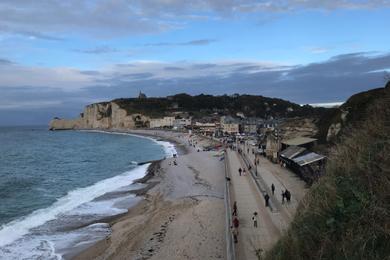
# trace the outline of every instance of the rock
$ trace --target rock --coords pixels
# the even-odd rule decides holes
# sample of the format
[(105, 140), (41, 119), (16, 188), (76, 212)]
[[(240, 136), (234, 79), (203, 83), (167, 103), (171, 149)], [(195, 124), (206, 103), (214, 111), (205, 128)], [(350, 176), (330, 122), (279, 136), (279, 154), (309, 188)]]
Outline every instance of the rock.
[(49, 127), (50, 130), (60, 130), (83, 129), (115, 129), (120, 130), (133, 129), (137, 127), (137, 124), (146, 125), (151, 119), (141, 114), (132, 114), (128, 115), (126, 110), (119, 107), (119, 105), (114, 102), (104, 102), (102, 103), (97, 103), (86, 106), (82, 114), (81, 113), (79, 118), (73, 119), (62, 119), (56, 118), (51, 121)]

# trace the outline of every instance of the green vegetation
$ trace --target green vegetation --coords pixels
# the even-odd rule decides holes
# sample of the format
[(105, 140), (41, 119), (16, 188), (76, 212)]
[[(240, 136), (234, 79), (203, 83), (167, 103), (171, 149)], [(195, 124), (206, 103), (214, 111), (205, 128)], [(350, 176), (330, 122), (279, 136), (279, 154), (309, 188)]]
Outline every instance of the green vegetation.
[(119, 99), (113, 100), (122, 108), (126, 110), (128, 114), (137, 113), (141, 113), (149, 116), (156, 117), (167, 115), (171, 112), (176, 111), (182, 111), (189, 112), (196, 117), (206, 116), (216, 112), (220, 114), (229, 114), (233, 115), (238, 112), (242, 112), (245, 116), (266, 118), (273, 117), (294, 117), (298, 116), (313, 117), (318, 117), (325, 113), (327, 109), (321, 108), (314, 108), (308, 105), (302, 106), (285, 100), (260, 96), (248, 95), (235, 95), (231, 96), (225, 95), (221, 96), (203, 95), (191, 96), (187, 94), (178, 94), (165, 98), (153, 98), (141, 99), (135, 98)]
[[(375, 102), (385, 94), (385, 88), (379, 88), (378, 88), (356, 94), (350, 97), (343, 105), (338, 108), (332, 108), (327, 110), (323, 115), (317, 124), (319, 129), (317, 136), (320, 142), (325, 143), (328, 130), (331, 124), (340, 123), (344, 126), (349, 125), (353, 125), (358, 122), (360, 122), (363, 118), (367, 117), (367, 110), (369, 106)], [(342, 120), (342, 115), (343, 111), (349, 111), (346, 115), (345, 121)], [(343, 128), (339, 135), (342, 136)], [(389, 90), (390, 87), (385, 87)], [(346, 128), (343, 127), (345, 131)]]
[(375, 95), (375, 99), (368, 100), (370, 104), (367, 108), (367, 94), (370, 98), (378, 91), (367, 92), (353, 96), (348, 103), (363, 112), (359, 115), (354, 115), (354, 127), (344, 132), (343, 140), (332, 151), (329, 159), (325, 176), (320, 179), (318, 183), (314, 184), (305, 198), (301, 203), (296, 216), (289, 230), (273, 249), (267, 253), (266, 259), (389, 259), (390, 253), (390, 114), (390, 87), (381, 90), (382, 95)]

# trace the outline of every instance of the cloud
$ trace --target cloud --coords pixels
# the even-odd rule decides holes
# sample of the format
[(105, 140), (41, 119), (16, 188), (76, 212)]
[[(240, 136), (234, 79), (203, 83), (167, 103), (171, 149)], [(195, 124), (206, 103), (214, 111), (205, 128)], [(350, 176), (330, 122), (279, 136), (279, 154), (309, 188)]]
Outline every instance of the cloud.
[[(70, 35), (89, 36), (96, 38), (103, 38), (122, 37), (137, 34), (143, 34), (163, 32), (169, 30), (185, 27), (189, 21), (194, 21), (212, 19), (228, 19), (243, 16), (249, 13), (257, 13), (261, 16), (268, 16), (273, 13), (292, 12), (302, 10), (366, 9), (374, 9), (390, 7), (390, 0), (330, 0), (326, 1), (318, 0), (260, 0), (195, 0), (191, 1), (173, 0), (135, 0), (131, 1), (121, 0), (114, 1), (110, 0), (93, 1), (87, 0), (45, 0), (41, 1), (11, 0), (1, 0), (0, 5), (0, 32), (18, 34), (46, 40), (62, 40)], [(208, 41), (196, 41), (186, 43), (191, 46), (210, 44)]]
[(0, 58), (0, 66), (3, 65), (10, 65), (15, 64), (13, 62), (7, 59)]
[(214, 39), (197, 39), (199, 40), (194, 40), (183, 42), (166, 42), (152, 43), (144, 44), (145, 47), (154, 47), (171, 46), (201, 46), (208, 45), (217, 41)]
[(30, 116), (34, 117), (33, 112), (39, 113), (39, 120), (50, 120), (53, 116), (68, 117), (73, 117), (78, 115), (86, 104), (115, 98), (136, 96), (140, 90), (150, 96), (163, 96), (185, 92), (192, 94), (208, 93), (215, 94), (247, 93), (282, 98), (301, 104), (314, 103), (326, 103), (343, 101), (355, 93), (384, 85), (384, 74), (390, 67), (390, 53), (374, 53), (352, 53), (335, 56), (325, 61), (303, 65), (291, 65), (263, 62), (233, 61), (215, 61), (211, 63), (204, 63), (184, 61), (172, 62), (148, 61), (135, 61), (128, 64), (118, 64), (99, 70), (79, 70), (68, 68), (56, 68), (30, 67), (13, 64), (0, 67), (0, 123), (5, 117), (11, 120), (4, 111), (24, 119), (20, 111), (24, 111)]
[(329, 48), (319, 47), (311, 47), (306, 49), (308, 50), (308, 51), (313, 54), (320, 54), (328, 52), (330, 50)]
[(105, 54), (119, 52), (119, 50), (118, 49), (107, 46), (101, 46), (90, 49), (75, 49), (72, 51), (86, 54)]

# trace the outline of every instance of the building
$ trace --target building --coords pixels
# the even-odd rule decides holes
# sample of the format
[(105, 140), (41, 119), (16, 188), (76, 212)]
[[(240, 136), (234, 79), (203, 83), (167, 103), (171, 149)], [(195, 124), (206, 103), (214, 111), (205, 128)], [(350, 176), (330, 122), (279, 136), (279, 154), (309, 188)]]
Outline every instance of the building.
[(173, 127), (177, 129), (181, 129), (191, 126), (192, 122), (192, 118), (177, 118), (174, 120)]
[(200, 122), (196, 122), (194, 126), (194, 129), (198, 131), (200, 133), (205, 135), (212, 136), (214, 135), (217, 129), (217, 124), (215, 123), (208, 122), (204, 123)]
[(152, 128), (161, 128), (168, 127), (170, 128), (174, 126), (175, 118), (176, 117), (164, 117), (162, 118), (158, 118), (150, 119), (149, 123), (149, 127)]
[(220, 124), (223, 132), (229, 134), (235, 134), (239, 133), (239, 128), (240, 124), (238, 120), (230, 116), (222, 116), (220, 120)]
[(315, 146), (317, 139), (306, 137), (298, 137), (291, 139), (282, 141), (282, 149), (285, 149), (290, 146), (296, 146), (303, 147), (309, 149), (310, 149), (314, 146)]
[(264, 122), (264, 120), (260, 118), (246, 118), (241, 120), (241, 132), (243, 132), (247, 134), (257, 134), (258, 132), (258, 131)]
[(273, 133), (269, 133), (267, 136), (266, 142), (266, 146), (265, 153), (267, 158), (276, 163), (278, 162), (279, 152), (281, 148), (281, 146), (280, 137), (276, 135)]
[[(287, 148), (280, 152), (280, 159), (283, 163), (284, 166), (290, 168), (304, 180), (310, 184), (319, 178), (324, 172), (325, 165), (326, 161), (326, 157), (322, 155), (312, 152), (308, 150), (304, 147), (293, 145), (287, 146)], [(299, 143), (298, 141), (294, 143)]]
[(138, 98), (141, 99), (146, 99), (147, 97), (145, 94), (140, 91), (139, 94)]

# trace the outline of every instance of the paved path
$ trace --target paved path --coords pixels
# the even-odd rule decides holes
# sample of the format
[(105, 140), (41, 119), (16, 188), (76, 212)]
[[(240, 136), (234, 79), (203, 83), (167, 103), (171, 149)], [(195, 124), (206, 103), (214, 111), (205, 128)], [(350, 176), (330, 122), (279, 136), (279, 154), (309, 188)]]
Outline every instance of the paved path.
[[(261, 249), (265, 251), (270, 249), (287, 229), (293, 218), (299, 203), (304, 196), (307, 190), (305, 183), (292, 172), (269, 161), (265, 158), (259, 158), (260, 163), (257, 167), (257, 177), (255, 174), (254, 161), (255, 157), (251, 152), (247, 153), (247, 147), (241, 144), (240, 146), (244, 152), (240, 155), (235, 151), (228, 149), (226, 161), (231, 178), (231, 201), (237, 201), (238, 213), (238, 217), (240, 222), (239, 233), (239, 241), (236, 245), (236, 259), (258, 259), (256, 255), (256, 250)], [(292, 193), (292, 198), (290, 203), (282, 203), (282, 198), (281, 194), (286, 188)], [(238, 170), (240, 167), (248, 171), (247, 162), (252, 166), (253, 175), (239, 176)], [(252, 216), (255, 211), (259, 213), (259, 227), (254, 229), (253, 225)], [(272, 208), (265, 207), (264, 192), (270, 195)], [(272, 196), (271, 187), (272, 183), (276, 186), (275, 194)]]
[[(302, 180), (295, 174), (289, 170), (271, 162), (263, 157), (259, 157), (260, 162), (257, 168), (258, 174), (257, 179), (265, 185), (267, 189), (267, 193), (271, 194), (271, 185), (274, 184), (275, 186), (275, 195), (271, 197), (273, 204), (278, 211), (280, 211), (285, 220), (289, 223), (293, 218), (299, 203), (307, 192), (306, 183)], [(243, 156), (245, 156), (252, 165), (254, 167), (253, 163), (256, 156), (250, 152), (247, 152), (247, 146), (241, 145), (243, 152)], [(290, 203), (283, 203), (281, 193), (287, 189), (290, 191), (292, 195)]]
[[(260, 249), (267, 250), (277, 241), (281, 234), (279, 227), (274, 222), (272, 218), (277, 216), (270, 211), (270, 209), (265, 207), (265, 203), (262, 195), (258, 190), (252, 178), (248, 173), (246, 176), (239, 176), (238, 169), (244, 167), (236, 152), (229, 150), (227, 153), (227, 161), (230, 172), (232, 187), (231, 191), (232, 201), (237, 201), (238, 214), (238, 218), (240, 222), (239, 231), (239, 242), (236, 246), (236, 251), (237, 259), (258, 259), (256, 255), (256, 250)], [(253, 212), (258, 212), (259, 216), (259, 224), (258, 228), (254, 228), (253, 225), (252, 216)]]

